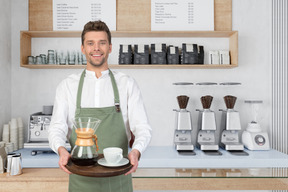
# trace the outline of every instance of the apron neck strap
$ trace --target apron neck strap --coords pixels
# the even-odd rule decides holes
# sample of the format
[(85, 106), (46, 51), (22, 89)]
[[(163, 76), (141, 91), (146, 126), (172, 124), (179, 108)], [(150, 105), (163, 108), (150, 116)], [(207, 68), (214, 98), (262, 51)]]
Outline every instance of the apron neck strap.
[(113, 89), (114, 93), (114, 104), (116, 108), (116, 111), (119, 112), (120, 112), (120, 102), (118, 89), (115, 78), (111, 70), (109, 69), (108, 68), (109, 72), (109, 73)]
[[(117, 112), (120, 112), (120, 103), (119, 94), (115, 78), (111, 70), (109, 68), (109, 73), (113, 89), (114, 93), (114, 104)], [(81, 107), (82, 89), (83, 89), (84, 78), (86, 73), (86, 68), (82, 73), (80, 79), (78, 87), (77, 97), (77, 101), (76, 105), (77, 109), (80, 109)]]
[(77, 97), (77, 101), (76, 105), (77, 109), (81, 108), (81, 104), (82, 92), (83, 87), (84, 79), (86, 72), (86, 70), (84, 70), (81, 75), (78, 87)]

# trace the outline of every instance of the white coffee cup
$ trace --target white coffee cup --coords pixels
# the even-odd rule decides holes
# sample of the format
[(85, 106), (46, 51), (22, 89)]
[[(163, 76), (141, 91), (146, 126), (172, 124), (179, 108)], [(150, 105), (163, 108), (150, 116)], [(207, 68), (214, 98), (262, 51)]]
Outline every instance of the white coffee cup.
[(110, 164), (116, 164), (120, 162), (123, 157), (122, 152), (123, 154), (123, 150), (121, 148), (115, 147), (108, 147), (103, 150), (104, 157), (107, 163)]

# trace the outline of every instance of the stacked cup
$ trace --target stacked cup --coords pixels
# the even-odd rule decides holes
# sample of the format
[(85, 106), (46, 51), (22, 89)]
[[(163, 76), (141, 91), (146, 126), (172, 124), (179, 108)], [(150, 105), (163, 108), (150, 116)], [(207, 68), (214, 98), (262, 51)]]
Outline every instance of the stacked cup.
[(67, 56), (62, 49), (61, 51), (59, 51), (57, 52), (57, 56), (56, 61), (57, 59), (57, 64), (64, 65), (66, 65)]
[(5, 147), (5, 142), (4, 141), (0, 141), (0, 148)]
[(9, 143), (10, 139), (10, 129), (9, 124), (4, 124), (3, 128), (3, 132), (2, 139), (5, 143)]
[(18, 145), (19, 149), (23, 148), (24, 146), (24, 128), (22, 118), (18, 117), (20, 118), (17, 118), (18, 132)]
[(18, 150), (18, 127), (16, 118), (12, 118), (11, 120), (10, 131), (10, 142), (13, 143), (14, 143), (14, 147), (13, 148), (14, 150)]
[[(28, 56), (28, 64), (35, 64), (36, 60), (34, 56)], [(35, 60), (35, 61), (34, 62), (34, 60)]]
[(39, 65), (43, 64), (42, 61), (42, 60), (41, 56), (36, 56), (36, 63), (34, 64), (41, 64)]
[(40, 54), (41, 59), (42, 63), (42, 64), (46, 64), (47, 63), (46, 60), (46, 55), (44, 54)]
[(7, 157), (7, 154), (5, 150), (4, 145), (0, 143), (0, 174), (4, 173), (5, 169), (4, 168), (6, 163), (5, 161)]
[(54, 50), (48, 50), (48, 64), (55, 64), (55, 61)]
[(6, 153), (10, 153), (14, 151), (14, 143), (6, 143), (5, 145), (5, 149)]
[(75, 65), (76, 57), (76, 52), (74, 51), (68, 51), (68, 64), (71, 65)]

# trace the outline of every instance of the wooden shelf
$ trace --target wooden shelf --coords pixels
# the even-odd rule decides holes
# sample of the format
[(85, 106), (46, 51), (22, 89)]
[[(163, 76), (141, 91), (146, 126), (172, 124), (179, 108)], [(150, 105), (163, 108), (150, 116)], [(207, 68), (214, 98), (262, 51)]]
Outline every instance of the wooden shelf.
[[(234, 68), (238, 66), (234, 65), (210, 65), (206, 64), (206, 65), (201, 64), (185, 65), (180, 64), (170, 65), (171, 64), (163, 65), (164, 64), (154, 65), (125, 65), (113, 64), (109, 64), (109, 68), (112, 69), (212, 69), (223, 68)], [(26, 65), (28, 64), (21, 66), (23, 67), (31, 69), (83, 69), (87, 66), (85, 65), (40, 65), (34, 64), (36, 65)]]
[[(238, 32), (236, 31), (111, 31), (112, 38), (113, 37), (155, 37), (159, 38), (164, 37), (197, 37), (202, 38), (200, 37), (209, 38), (222, 38), (220, 37), (226, 38), (230, 37), (236, 33)], [(35, 38), (45, 38), (43, 37), (62, 38), (81, 37), (81, 31), (21, 31), (21, 33), (23, 33), (28, 36)]]
[[(233, 68), (238, 66), (238, 31), (140, 31), (112, 31), (111, 33), (113, 38), (146, 37), (155, 37), (159, 38), (174, 37), (183, 37), (206, 38), (229, 38), (229, 48), (231, 60), (231, 64), (229, 65), (180, 65), (182, 64), (176, 65), (125, 65), (111, 64), (109, 68), (115, 68), (138, 69), (144, 68), (155, 69), (159, 69), (190, 68), (203, 68), (207, 69), (212, 68)], [(20, 36), (20, 66), (32, 69), (57, 69), (74, 68), (76, 69), (81, 68), (85, 68), (85, 65), (28, 65), (27, 57), (31, 55), (31, 42), (32, 38), (62, 38), (81, 37), (81, 31), (21, 31)]]

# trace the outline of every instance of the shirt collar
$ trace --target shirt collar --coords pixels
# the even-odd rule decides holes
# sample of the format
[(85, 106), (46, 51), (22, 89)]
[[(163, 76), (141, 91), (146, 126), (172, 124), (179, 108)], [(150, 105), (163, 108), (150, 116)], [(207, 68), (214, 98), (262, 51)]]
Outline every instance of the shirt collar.
[[(86, 77), (91, 78), (96, 78), (95, 72), (94, 71), (90, 71), (86, 69)], [(101, 72), (102, 74), (100, 78), (97, 79), (99, 79), (107, 77), (109, 74), (109, 70), (106, 70)]]

